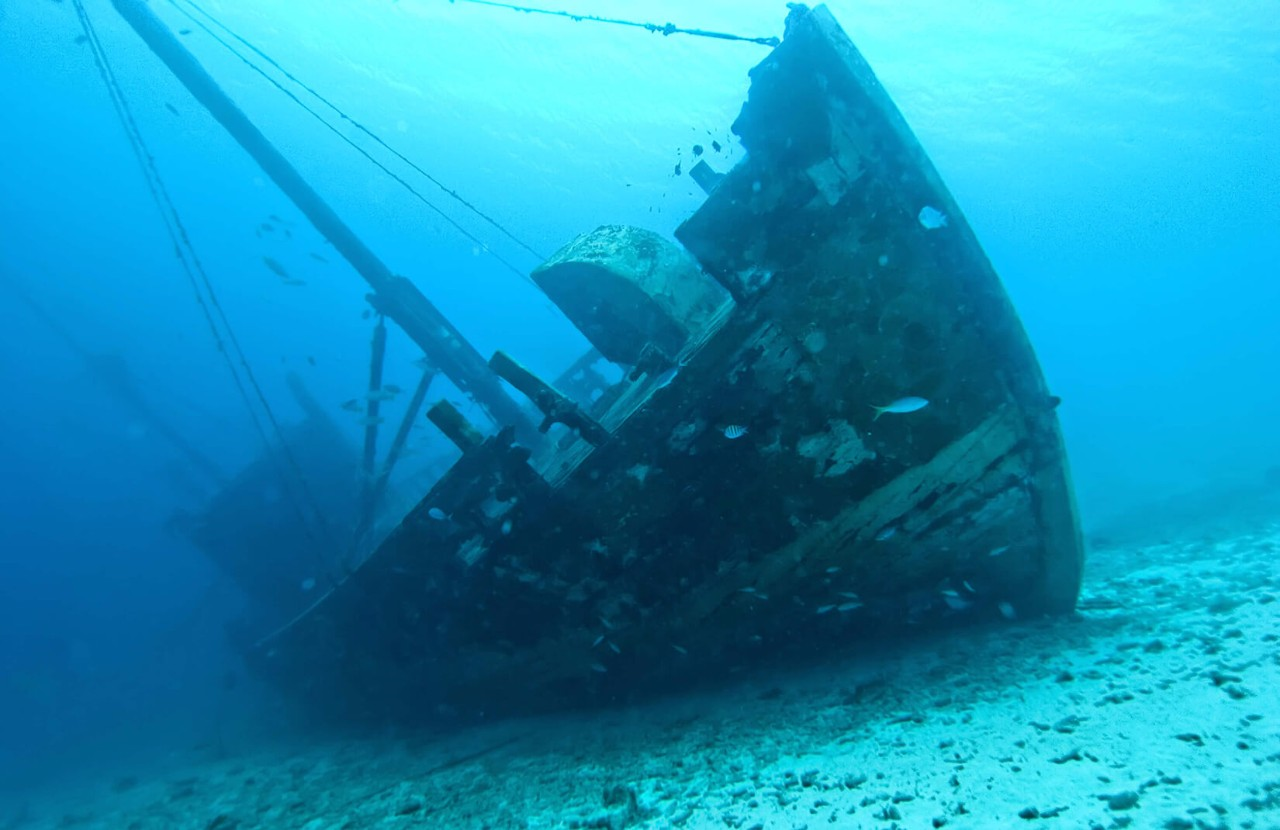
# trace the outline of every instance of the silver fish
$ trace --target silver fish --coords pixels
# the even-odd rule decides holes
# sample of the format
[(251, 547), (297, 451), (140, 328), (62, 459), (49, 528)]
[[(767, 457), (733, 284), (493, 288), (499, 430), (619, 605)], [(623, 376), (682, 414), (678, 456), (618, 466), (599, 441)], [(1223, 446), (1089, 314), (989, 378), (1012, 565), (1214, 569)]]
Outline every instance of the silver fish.
[(282, 264), (273, 258), (268, 256), (262, 256), (261, 259), (263, 263), (268, 269), (281, 278), (289, 278), (289, 274)]
[(730, 425), (723, 428), (723, 433), (726, 438), (733, 440), (744, 436), (749, 432), (748, 427), (741, 425)]
[(881, 415), (886, 413), (903, 414), (918, 411), (928, 406), (929, 401), (920, 397), (908, 396), (896, 400), (885, 406), (871, 406), (876, 412), (873, 421), (877, 420)]
[(679, 372), (679, 367), (677, 366), (668, 369), (655, 378), (655, 391), (665, 388), (672, 382)]
[(948, 218), (945, 213), (934, 207), (930, 206), (925, 206), (920, 211), (917, 218), (921, 226), (927, 230), (933, 230), (948, 226)]

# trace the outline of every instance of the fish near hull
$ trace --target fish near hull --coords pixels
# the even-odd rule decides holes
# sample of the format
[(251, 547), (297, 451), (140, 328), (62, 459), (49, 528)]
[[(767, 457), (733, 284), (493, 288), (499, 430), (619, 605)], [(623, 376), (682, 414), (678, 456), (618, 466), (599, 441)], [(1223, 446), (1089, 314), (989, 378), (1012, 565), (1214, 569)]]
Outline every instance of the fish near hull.
[[(863, 58), (823, 6), (797, 20), (784, 43), (752, 71), (751, 97), (734, 125), (749, 157), (721, 181), (704, 207), (676, 232), (682, 244), (744, 305), (750, 306), (811, 355), (804, 372), (788, 377), (788, 387), (812, 387), (811, 410), (832, 406), (865, 430), (862, 434), (883, 468), (876, 476), (878, 490), (893, 491), (896, 475), (935, 477), (926, 470), (949, 449), (972, 473), (912, 499), (929, 508), (893, 521), (910, 528), (989, 520), (993, 507), (962, 506), (955, 491), (968, 487), (985, 494), (985, 505), (1003, 488), (1010, 515), (1027, 520), (1019, 532), (1038, 576), (1024, 585), (1026, 613), (1062, 613), (1074, 608), (1083, 569), (1083, 547), (1056, 409), (1030, 343), (997, 274), (925, 152)], [(876, 403), (919, 393), (929, 407), (875, 418)], [(922, 221), (925, 207), (947, 218), (945, 223)], [(807, 349), (819, 331), (822, 350)], [(1009, 486), (991, 484), (996, 469)], [(950, 501), (950, 517), (938, 508)], [(968, 539), (982, 548), (986, 539)]]
[[(661, 298), (689, 290), (698, 303), (648, 303), (649, 318), (697, 307), (697, 325), (665, 325), (661, 364), (606, 390), (588, 412), (608, 435), (602, 443), (568, 435), (534, 455), (502, 433), (469, 450), (377, 552), (319, 605), (248, 652), (256, 669), (336, 715), (407, 719), (445, 712), (485, 717), (615, 703), (719, 678), (804, 649), (820, 655), (919, 626), (1069, 612), (1080, 590), (1082, 547), (1056, 413), (1030, 344), (987, 258), (922, 149), (860, 55), (824, 8), (793, 17), (786, 40), (753, 70), (750, 96), (733, 128), (749, 152), (676, 234), (698, 268), (671, 267), (682, 276), (665, 285), (634, 259), (657, 243), (613, 227), (574, 242), (544, 266), (549, 284), (584, 273), (592, 285), (644, 275), (617, 296)], [(876, 419), (874, 406), (919, 395), (929, 406)], [(591, 338), (592, 321), (579, 318), (593, 303), (565, 310)], [(609, 342), (641, 361), (655, 350)], [(947, 219), (921, 224), (925, 206)]]

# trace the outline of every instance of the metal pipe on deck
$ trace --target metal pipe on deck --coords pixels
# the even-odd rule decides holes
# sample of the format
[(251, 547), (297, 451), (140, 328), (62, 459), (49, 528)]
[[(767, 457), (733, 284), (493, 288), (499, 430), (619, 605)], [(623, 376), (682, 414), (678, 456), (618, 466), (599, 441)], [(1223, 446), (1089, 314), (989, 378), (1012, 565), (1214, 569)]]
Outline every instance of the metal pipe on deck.
[(381, 313), (395, 321), (459, 389), (472, 395), (499, 424), (511, 424), (530, 441), (537, 431), (514, 400), (509, 397), (482, 357), (442, 313), (407, 279), (396, 275), (367, 247), (256, 127), (143, 0), (111, 0), (115, 9), (197, 100), (202, 104), (377, 293), (370, 299)]
[(577, 431), (585, 440), (598, 447), (609, 439), (609, 432), (593, 419), (574, 402), (501, 351), (497, 351), (491, 359), (489, 364), (497, 374), (530, 399), (544, 414), (544, 419), (538, 429), (545, 434), (554, 423), (560, 423)]
[(439, 400), (428, 410), (427, 417), (459, 450), (465, 453), (481, 445), (485, 439), (456, 408), (446, 400)]
[(365, 506), (353, 537), (353, 543), (358, 545), (374, 524), (376, 513), (388, 487), (390, 477), (406, 445), (412, 428), (420, 412), (430, 386), (437, 374), (433, 367), (428, 367), (424, 371), (412, 396), (384, 461), (375, 477), (371, 478)]
[(385, 490), (390, 476), (402, 453), (408, 440), (411, 430), (424, 402), (429, 388), (437, 373), (433, 368), (427, 368), (424, 372), (408, 404), (403, 418), (386, 456), (375, 483), (375, 505)]
[(380, 422), (382, 379), (385, 356), (387, 332), (384, 320), (379, 317), (371, 342), (371, 355), (366, 412), (363, 454), (363, 467), (367, 482), (372, 482), (376, 457), (377, 427)]

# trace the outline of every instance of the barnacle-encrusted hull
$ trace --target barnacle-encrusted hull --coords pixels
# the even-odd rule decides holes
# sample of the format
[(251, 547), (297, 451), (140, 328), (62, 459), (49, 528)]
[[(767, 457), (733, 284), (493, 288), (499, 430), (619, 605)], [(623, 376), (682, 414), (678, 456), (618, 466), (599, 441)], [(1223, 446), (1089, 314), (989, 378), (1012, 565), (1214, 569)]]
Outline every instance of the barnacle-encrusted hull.
[[(532, 456), (504, 432), (469, 450), (361, 568), (314, 607), (249, 650), (249, 660), (263, 674), (333, 710), (396, 716), (428, 715), (441, 705), (472, 713), (528, 712), (625, 699), (639, 692), (669, 689), (786, 650), (847, 644), (908, 624), (1068, 611), (1080, 587), (1082, 549), (1054, 405), (1024, 332), (990, 264), (927, 157), (864, 61), (829, 14), (822, 8), (793, 17), (786, 40), (753, 70), (750, 96), (734, 126), (748, 157), (712, 186), (707, 201), (676, 234), (699, 268), (672, 267), (682, 276), (665, 282), (635, 263), (634, 250), (610, 252), (581, 239), (544, 267), (541, 277), (571, 295), (574, 275), (604, 274), (640, 300), (613, 310), (599, 337), (697, 308), (665, 330), (663, 348), (631, 350), (652, 367), (607, 390), (588, 412), (609, 436), (592, 444), (572, 434)], [(922, 410), (878, 416), (873, 408), (908, 395), (928, 399)], [(597, 233), (634, 249), (636, 237), (610, 227)], [(697, 303), (674, 302), (669, 292), (697, 291)], [(599, 312), (594, 302), (570, 314)]]

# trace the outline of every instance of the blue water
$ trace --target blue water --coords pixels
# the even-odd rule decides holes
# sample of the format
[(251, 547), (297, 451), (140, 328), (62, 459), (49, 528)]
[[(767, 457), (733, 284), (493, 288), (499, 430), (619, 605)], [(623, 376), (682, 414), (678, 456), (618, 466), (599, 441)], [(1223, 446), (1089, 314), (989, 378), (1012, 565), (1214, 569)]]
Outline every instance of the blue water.
[[(929, 152), (1006, 284), (1032, 339), (1060, 406), (1086, 531), (1171, 496), (1259, 487), (1280, 461), (1280, 340), (1275, 323), (1280, 301), (1280, 18), (1267, 0), (1046, 4), (955, 0), (879, 0), (830, 4)], [(153, 410), (232, 475), (262, 448), (182, 270), (85, 44), (72, 2), (11, 0), (0, 5), (0, 386), (0, 451), (5, 473), (0, 544), (0, 767), (16, 782), (54, 775), (59, 769), (210, 741), (211, 724), (230, 708), (259, 725), (281, 720), (270, 695), (227, 679), (239, 670), (221, 629), (240, 601), (211, 565), (166, 524), (175, 509), (195, 507), (208, 491), (182, 457), (103, 382), (102, 360), (123, 359)], [(721, 170), (737, 157), (729, 129), (764, 47), (426, 0), (267, 2), (211, 4), (221, 20), (543, 254), (601, 223), (637, 224), (668, 235), (701, 201), (686, 171), (694, 144), (722, 143)], [(83, 2), (257, 380), (282, 421), (299, 417), (284, 380), (294, 370), (327, 407), (359, 395), (365, 384), (371, 323), (361, 315), (366, 286), (128, 29), (105, 0)], [(501, 347), (543, 376), (554, 376), (587, 346), (526, 282), (453, 229), (198, 31), (183, 41), (350, 225), (397, 272), (411, 277), (485, 355)], [(781, 34), (782, 3), (593, 1), (573, 11), (753, 35)], [(539, 262), (416, 177), (421, 192), (526, 273)], [(418, 351), (393, 330), (386, 381), (412, 389)], [(86, 361), (18, 295), (30, 297), (99, 362)], [(267, 255), (306, 285), (287, 285), (262, 263)], [(156, 8), (175, 29), (190, 23), (162, 1)]]

